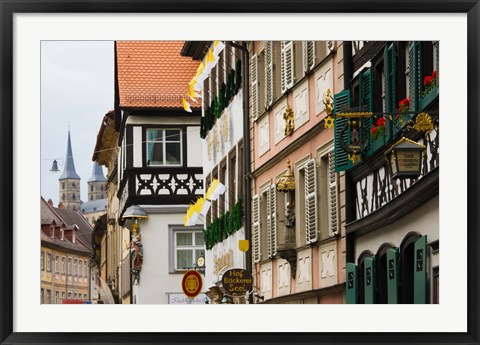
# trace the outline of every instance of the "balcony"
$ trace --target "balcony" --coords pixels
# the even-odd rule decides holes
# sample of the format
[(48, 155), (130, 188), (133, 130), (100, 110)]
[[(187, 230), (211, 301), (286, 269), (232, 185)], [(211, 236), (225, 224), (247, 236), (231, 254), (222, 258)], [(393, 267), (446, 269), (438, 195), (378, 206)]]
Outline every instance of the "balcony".
[(204, 194), (202, 167), (177, 167), (163, 168), (134, 168), (125, 170), (117, 195), (119, 202), (120, 219), (127, 207), (133, 204), (144, 205), (165, 205), (188, 204), (199, 196)]

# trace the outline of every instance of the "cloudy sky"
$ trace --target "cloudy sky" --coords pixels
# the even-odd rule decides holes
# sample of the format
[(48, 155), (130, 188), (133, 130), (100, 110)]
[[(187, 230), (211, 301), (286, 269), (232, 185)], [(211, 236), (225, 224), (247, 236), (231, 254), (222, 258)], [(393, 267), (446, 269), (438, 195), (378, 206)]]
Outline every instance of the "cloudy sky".
[[(87, 181), (92, 173), (92, 157), (98, 131), (103, 117), (114, 105), (114, 60), (113, 41), (43, 41), (41, 45), (41, 194), (46, 200), (52, 199), (56, 207), (59, 201), (58, 179), (63, 171), (63, 164), (66, 154), (68, 131), (70, 127), (73, 153), (76, 171), (81, 178), (81, 197), (82, 201), (87, 201)], [(60, 172), (54, 173), (49, 171), (54, 158), (58, 160)]]

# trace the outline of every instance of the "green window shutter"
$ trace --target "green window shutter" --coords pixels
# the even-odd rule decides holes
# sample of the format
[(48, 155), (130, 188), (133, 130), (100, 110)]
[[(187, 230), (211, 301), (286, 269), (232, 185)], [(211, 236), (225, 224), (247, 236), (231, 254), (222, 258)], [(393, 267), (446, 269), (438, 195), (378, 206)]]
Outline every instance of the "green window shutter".
[[(396, 88), (397, 84), (396, 75), (396, 58), (395, 43), (390, 43), (385, 47), (384, 54), (384, 66), (385, 84), (386, 106), (386, 112), (390, 113), (394, 118), (397, 105), (397, 97)], [(387, 143), (390, 140), (391, 136), (398, 133), (399, 129), (394, 127), (391, 121), (387, 120), (389, 128), (387, 131), (385, 139)]]
[(387, 249), (387, 276), (388, 298), (388, 304), (398, 304), (399, 292), (399, 249), (397, 248)]
[[(334, 135), (335, 157), (335, 172), (338, 172), (350, 169), (352, 166), (351, 161), (348, 160), (348, 154), (343, 149), (341, 145), (341, 141), (349, 143), (350, 139), (350, 133), (347, 129), (342, 135), (341, 131), (344, 125), (348, 124), (348, 120), (345, 118), (336, 118), (334, 125)], [(335, 114), (341, 111), (341, 105), (351, 106), (351, 101), (350, 90), (346, 90), (341, 92), (334, 95), (334, 112)]]
[(357, 298), (358, 286), (357, 288), (358, 280), (357, 276), (358, 274), (358, 269), (356, 265), (352, 263), (347, 263), (346, 268), (346, 303), (349, 304), (356, 304), (357, 302)]
[(365, 300), (365, 304), (375, 304), (375, 294), (376, 278), (375, 280), (376, 274), (375, 270), (376, 262), (374, 254), (373, 256), (366, 258), (364, 262), (364, 284)]
[(427, 300), (428, 293), (427, 286), (427, 235), (421, 237), (415, 242), (414, 251), (414, 304), (424, 304), (428, 303)]
[(414, 42), (409, 42), (409, 57), (410, 79), (409, 83), (410, 95), (410, 111), (419, 111), (419, 101), (420, 95), (422, 91), (423, 82), (422, 77), (422, 55), (421, 42), (417, 41), (412, 41)]
[[(360, 73), (359, 81), (360, 87), (360, 103), (362, 106), (366, 106), (366, 111), (373, 111), (373, 78), (371, 68), (369, 68), (364, 71)], [(362, 130), (361, 137), (366, 138), (367, 142), (368, 142), (364, 152), (367, 157), (371, 155), (372, 143), (371, 135), (372, 121), (372, 117), (362, 118)]]

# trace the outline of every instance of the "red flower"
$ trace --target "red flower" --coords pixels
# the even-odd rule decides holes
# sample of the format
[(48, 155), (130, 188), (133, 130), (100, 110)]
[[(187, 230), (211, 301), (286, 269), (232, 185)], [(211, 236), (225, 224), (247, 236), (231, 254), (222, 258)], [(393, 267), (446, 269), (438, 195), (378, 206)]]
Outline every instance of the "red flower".
[(410, 99), (406, 98), (404, 99), (399, 102), (399, 106), (404, 107), (408, 107), (409, 105), (409, 100)]
[(381, 125), (385, 124), (386, 120), (382, 117), (383, 118), (379, 118), (377, 121), (376, 125), (379, 126), (383, 126)]
[(435, 69), (432, 74), (432, 78), (436, 78), (437, 72)]
[(430, 86), (432, 84), (432, 80), (433, 80), (432, 76), (426, 76), (424, 79), (424, 86)]
[(373, 126), (371, 130), (371, 133), (374, 134), (377, 130), (378, 128), (374, 126)]

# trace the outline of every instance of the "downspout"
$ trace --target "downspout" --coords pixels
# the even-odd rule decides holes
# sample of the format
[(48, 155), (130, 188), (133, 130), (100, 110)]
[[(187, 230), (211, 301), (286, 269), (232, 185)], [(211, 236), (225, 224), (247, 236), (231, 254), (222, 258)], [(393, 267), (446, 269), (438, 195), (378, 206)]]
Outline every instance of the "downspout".
[[(242, 73), (243, 77), (242, 81), (243, 97), (243, 114), (244, 118), (243, 135), (243, 156), (244, 178), (243, 189), (245, 217), (245, 237), (249, 240), (250, 244), (249, 249), (246, 253), (246, 270), (252, 272), (251, 229), (251, 192), (250, 177), (251, 171), (250, 158), (250, 128), (249, 105), (249, 68), (248, 64), (249, 60), (249, 54), (246, 42), (242, 42)], [(249, 294), (249, 303), (253, 304), (253, 294)]]
[[(354, 200), (355, 196), (354, 191), (354, 185), (351, 179), (350, 175), (347, 170), (345, 173), (345, 224), (349, 224), (354, 220), (355, 216)], [(352, 43), (351, 41), (343, 41), (343, 57), (344, 79), (344, 84), (343, 86), (344, 90), (349, 90), (353, 72)], [(348, 236), (346, 238), (346, 262), (355, 262), (354, 240)]]
[[(249, 107), (249, 68), (248, 64), (249, 60), (249, 54), (246, 41), (240, 45), (229, 41), (230, 45), (242, 51), (242, 82), (243, 102), (242, 106), (243, 112), (243, 158), (243, 179), (244, 177), (243, 190), (244, 218), (245, 234), (245, 238), (249, 240), (249, 249), (246, 253), (246, 270), (252, 273), (251, 230), (251, 190), (250, 179), (251, 169), (249, 155), (250, 157), (250, 130)], [(253, 294), (250, 294), (248, 298), (251, 305), (253, 302)]]

